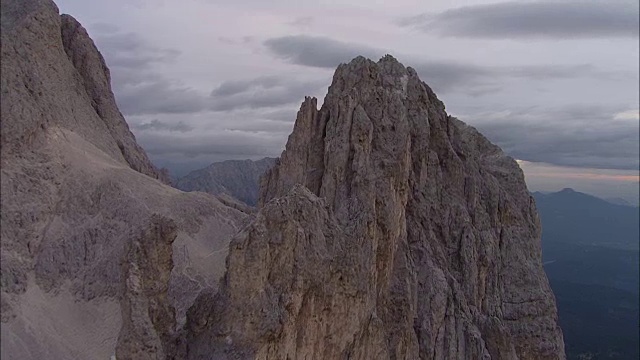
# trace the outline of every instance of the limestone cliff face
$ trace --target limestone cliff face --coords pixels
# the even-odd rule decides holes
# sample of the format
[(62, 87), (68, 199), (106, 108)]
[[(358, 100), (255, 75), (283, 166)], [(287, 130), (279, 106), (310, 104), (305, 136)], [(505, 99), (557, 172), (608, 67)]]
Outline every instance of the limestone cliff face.
[[(10, 359), (107, 359), (114, 354), (120, 333), (119, 359), (133, 358), (151, 348), (166, 353), (159, 345), (186, 322), (186, 310), (202, 289), (215, 290), (224, 270), (224, 260), (229, 239), (250, 217), (239, 206), (229, 207), (208, 194), (182, 192), (161, 183), (157, 172), (135, 140), (117, 107), (111, 91), (109, 73), (102, 58), (84, 29), (71, 16), (60, 16), (56, 6), (51, 0), (2, 0), (1, 5), (1, 187), (1, 307), (2, 317), (0, 357)], [(141, 254), (155, 254), (158, 263), (148, 265)], [(135, 278), (141, 279), (140, 287), (131, 279), (129, 288), (122, 285), (123, 278)], [(169, 307), (174, 309), (173, 318), (154, 317), (153, 312), (170, 314)], [(165, 223), (175, 225), (175, 233), (163, 227)]]
[(158, 216), (152, 216), (146, 228), (139, 234), (132, 234), (132, 241), (127, 244), (126, 254), (122, 262), (122, 294), (121, 301), (122, 317), (131, 321), (124, 321), (118, 336), (118, 341), (116, 349), (116, 357), (124, 359), (159, 359), (168, 358), (171, 354), (171, 348), (164, 348), (164, 344), (169, 343), (175, 326), (175, 310), (168, 301), (167, 296), (169, 284), (169, 276), (173, 268), (172, 251), (172, 244), (177, 236), (177, 225), (169, 219)]
[(541, 265), (540, 226), (535, 207), (518, 164), (474, 129), (447, 115), (444, 106), (412, 70), (388, 55), (376, 63), (361, 57), (338, 68), (320, 111), (315, 99), (307, 98), (302, 105), (292, 134), (278, 163), (262, 177), (261, 208), (255, 221), (231, 242), (226, 273), (217, 296), (202, 295), (188, 314), (185, 356), (192, 359), (515, 359), (565, 359), (564, 347), (554, 299)]

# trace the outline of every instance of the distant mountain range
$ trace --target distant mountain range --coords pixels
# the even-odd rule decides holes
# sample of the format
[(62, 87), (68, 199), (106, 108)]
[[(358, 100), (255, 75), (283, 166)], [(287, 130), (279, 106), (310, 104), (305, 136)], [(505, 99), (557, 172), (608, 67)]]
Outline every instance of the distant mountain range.
[(246, 160), (230, 160), (213, 163), (205, 168), (193, 171), (183, 177), (176, 180), (175, 185), (178, 189), (185, 191), (199, 191), (217, 195), (224, 194), (229, 195), (249, 205), (254, 206), (257, 202), (259, 190), (259, 180), (261, 175), (269, 168), (275, 164), (276, 158), (270, 158), (266, 157), (258, 161)]
[(607, 198), (603, 200), (607, 200), (606, 201), (613, 204), (627, 206), (635, 207), (639, 206), (637, 204), (633, 204), (622, 198), (615, 197), (611, 198)]
[(640, 215), (640, 208), (636, 207), (617, 205), (596, 197), (569, 189), (564, 189), (556, 193), (544, 194), (537, 192), (533, 193), (542, 222), (543, 232), (543, 245), (546, 240), (560, 241), (565, 243), (602, 246), (623, 249), (631, 249), (638, 250), (640, 233), (638, 222)]
[(640, 264), (638, 248), (640, 221), (638, 207), (614, 204), (599, 198), (569, 189), (553, 193), (533, 192), (542, 225), (542, 242), (544, 265), (558, 304), (560, 322), (564, 335), (568, 359), (638, 359), (639, 337), (638, 333), (639, 323), (638, 297)]

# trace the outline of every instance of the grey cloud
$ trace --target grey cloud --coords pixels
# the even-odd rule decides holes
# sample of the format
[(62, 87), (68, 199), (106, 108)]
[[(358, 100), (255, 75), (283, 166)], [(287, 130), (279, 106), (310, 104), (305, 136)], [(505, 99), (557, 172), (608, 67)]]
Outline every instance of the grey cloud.
[(109, 66), (143, 69), (153, 63), (160, 63), (171, 62), (181, 53), (174, 49), (159, 48), (151, 46), (145, 43), (140, 37), (133, 33), (112, 32), (101, 34), (96, 37), (96, 41), (99, 46), (100, 50), (106, 54), (105, 56)]
[[(157, 164), (174, 169), (201, 167), (215, 161), (230, 159), (260, 158), (267, 156), (279, 156), (292, 129), (295, 120), (297, 109), (293, 107), (283, 107), (270, 109), (261, 108), (257, 109), (244, 108), (226, 112), (205, 112), (189, 114), (162, 114), (157, 116), (141, 115), (130, 117), (131, 127), (138, 141)], [(190, 131), (179, 131), (190, 129)]]
[(159, 81), (165, 78), (162, 75), (156, 72), (148, 71), (140, 71), (134, 68), (120, 67), (112, 67), (111, 75), (112, 81), (112, 86), (115, 92), (121, 88), (127, 86), (132, 86)]
[(134, 128), (142, 131), (153, 130), (159, 131), (180, 132), (184, 133), (193, 130), (193, 128), (182, 121), (178, 121), (177, 123), (170, 123), (161, 121), (157, 119), (155, 119), (148, 122), (144, 123), (134, 126)]
[(461, 116), (461, 120), (468, 122), (478, 128), (483, 134), (503, 148), (507, 153), (516, 158), (534, 162), (542, 162), (564, 166), (635, 170), (639, 168), (640, 152), (637, 145), (640, 140), (638, 120), (630, 121), (614, 120), (614, 115), (621, 108), (598, 106), (573, 106), (564, 108), (546, 109), (531, 107), (505, 112), (470, 114)]
[(98, 23), (91, 24), (90, 29), (94, 32), (105, 34), (110, 34), (115, 33), (119, 31), (118, 27), (112, 24), (108, 23), (98, 22)]
[(603, 77), (601, 78), (612, 77), (618, 75), (617, 73), (607, 72), (598, 70), (593, 66), (589, 64), (578, 64), (574, 65), (554, 65), (550, 66), (540, 65), (536, 65), (516, 67), (509, 67), (502, 69), (498, 68), (494, 68), (495, 73), (502, 71), (508, 76), (524, 78), (531, 78), (544, 80), (551, 79), (565, 79), (576, 78), (588, 75), (595, 77)]
[(112, 75), (112, 87), (120, 110), (127, 115), (174, 113), (190, 113), (204, 111), (207, 107), (206, 96), (169, 79), (159, 72), (153, 70), (154, 64), (161, 63), (170, 63), (181, 53), (177, 50), (154, 47), (148, 44), (134, 33), (124, 33), (113, 27), (106, 27), (98, 25), (97, 29), (96, 43), (103, 55)]
[(296, 107), (284, 108), (274, 109), (276, 110), (264, 111), (262, 112), (262, 116), (266, 119), (276, 121), (293, 123), (295, 121), (299, 107), (298, 103)]
[(227, 81), (223, 83), (212, 91), (211, 96), (230, 96), (247, 91), (252, 88), (261, 87), (266, 89), (281, 85), (280, 79), (274, 76), (264, 76), (249, 80)]
[(273, 53), (280, 58), (284, 59), (294, 64), (323, 68), (328, 68), (332, 69), (341, 63), (347, 62), (359, 55), (371, 58), (378, 58), (386, 53), (380, 50), (362, 45), (337, 41), (326, 37), (306, 36), (288, 36), (269, 39), (264, 42), (264, 45)]
[(108, 65), (112, 68), (123, 67), (128, 68), (143, 69), (153, 62), (163, 62), (165, 57), (166, 56), (150, 55), (143, 55), (131, 53), (123, 56), (115, 55), (111, 54), (108, 61)]
[[(484, 67), (458, 63), (453, 62), (422, 62), (418, 63), (413, 66), (418, 73), (421, 79), (430, 85), (437, 93), (445, 93), (459, 89), (466, 91), (470, 91), (474, 89), (483, 89), (479, 94), (484, 94), (487, 86), (495, 81), (494, 72)], [(498, 87), (494, 90), (499, 91), (502, 87)]]
[(225, 44), (232, 45), (243, 45), (251, 43), (255, 40), (253, 36), (244, 36), (240, 38), (232, 37), (228, 37), (220, 36), (222, 37), (218, 37), (218, 41)]
[(295, 116), (288, 122), (280, 121), (276, 120), (262, 119), (256, 119), (252, 121), (239, 122), (233, 126), (233, 130), (243, 131), (249, 133), (265, 133), (288, 134), (292, 131), (295, 118)]
[(403, 19), (399, 23), (405, 26), (411, 26), (426, 32), (444, 36), (474, 38), (505, 39), (575, 39), (598, 38), (637, 38), (639, 33), (639, 14), (637, 1), (616, 1), (532, 2), (512, 2), (468, 6), (456, 8), (435, 14), (424, 14)]
[(166, 157), (172, 154), (180, 154), (181, 157), (190, 158), (206, 155), (213, 156), (222, 156), (229, 155), (250, 157), (255, 156), (270, 156), (277, 155), (281, 150), (283, 144), (281, 136), (276, 137), (267, 135), (261, 132), (243, 131), (224, 131), (220, 130), (215, 132), (208, 132), (197, 135), (191, 135), (187, 138), (179, 137), (169, 134), (158, 132), (143, 132), (136, 136), (147, 152), (157, 157)]
[[(504, 67), (492, 66), (484, 66), (454, 61), (431, 61), (419, 59), (409, 60), (408, 64), (415, 68), (423, 80), (433, 87), (436, 92), (443, 93), (459, 90), (472, 96), (477, 96), (501, 90), (501, 81), (511, 78), (523, 78), (533, 80), (566, 79), (583, 77), (612, 78), (620, 74), (601, 71), (588, 64), (564, 65), (537, 65)], [(347, 62), (359, 55), (376, 59), (388, 52), (383, 50), (356, 44), (346, 43), (328, 38), (301, 35), (299, 36), (289, 36), (269, 39), (263, 43), (275, 56), (294, 64), (313, 67), (333, 69), (341, 63)]]
[(459, 90), (470, 96), (478, 96), (502, 90), (502, 83), (508, 79), (522, 79), (534, 81), (564, 80), (588, 77), (604, 80), (625, 78), (623, 73), (602, 71), (589, 64), (561, 65), (534, 65), (497, 67), (499, 66), (482, 66), (452, 62), (418, 61), (414, 66), (421, 78), (438, 92), (445, 93), (450, 91)]
[(206, 98), (199, 93), (189, 88), (178, 85), (164, 78), (161, 75), (147, 74), (140, 79), (135, 76), (126, 80), (118, 81), (119, 76), (114, 76), (114, 92), (119, 108), (125, 115), (158, 114), (166, 113), (173, 114), (177, 113), (180, 114), (200, 112), (206, 110), (207, 106)]
[[(214, 161), (236, 158), (260, 158), (266, 156), (278, 156), (282, 150), (295, 121), (297, 110), (305, 95), (315, 95), (326, 92), (321, 87), (331, 80), (327, 77), (321, 80), (296, 78), (288, 75), (273, 75), (235, 81), (224, 82), (212, 91), (211, 96), (206, 99), (206, 108), (199, 113), (171, 114), (167, 111), (158, 115), (150, 116), (144, 112), (129, 119), (137, 139), (156, 163), (168, 166), (173, 170), (191, 168), (196, 165), (202, 166)], [(140, 88), (136, 81), (131, 81), (131, 88)], [(145, 79), (143, 85), (154, 80)], [(145, 108), (144, 104), (137, 104), (139, 108)]]
[(292, 21), (288, 22), (287, 25), (298, 28), (303, 28), (301, 29), (307, 28), (311, 25), (312, 25), (315, 20), (314, 17), (310, 16), (302, 16), (296, 18)]
[(301, 102), (306, 95), (315, 95), (322, 89), (323, 85), (328, 85), (325, 80), (303, 80), (286, 77), (265, 76), (249, 80), (235, 81), (225, 82), (211, 92), (211, 109), (215, 111), (228, 111), (246, 108), (250, 109), (269, 108), (284, 106)]

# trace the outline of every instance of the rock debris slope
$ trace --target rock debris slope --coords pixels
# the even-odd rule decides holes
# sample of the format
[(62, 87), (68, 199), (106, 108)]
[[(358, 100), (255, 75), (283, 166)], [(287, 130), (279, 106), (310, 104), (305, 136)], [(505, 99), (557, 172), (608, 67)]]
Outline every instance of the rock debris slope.
[(412, 68), (406, 68), (391, 56), (386, 56), (377, 63), (360, 57), (338, 68), (320, 111), (314, 98), (304, 99), (293, 131), (278, 163), (262, 177), (261, 208), (254, 222), (231, 241), (226, 272), (217, 295), (201, 295), (189, 311), (183, 355), (191, 359), (562, 359), (566, 358), (553, 295), (541, 264), (540, 225), (534, 202), (525, 185), (523, 174), (516, 162), (471, 127), (447, 115), (443, 104)]
[(161, 183), (159, 174), (135, 140), (117, 107), (110, 86), (110, 76), (104, 60), (82, 26), (69, 15), (60, 15), (55, 4), (48, 0), (2, 0), (1, 5), (1, 144), (1, 284), (2, 340), (0, 349), (2, 359), (107, 359), (116, 353), (119, 359), (162, 358), (171, 354), (171, 348), (163, 348), (186, 320), (186, 311), (201, 290), (207, 288), (214, 293), (223, 270), (228, 241), (247, 221), (249, 215), (204, 193), (184, 193)]

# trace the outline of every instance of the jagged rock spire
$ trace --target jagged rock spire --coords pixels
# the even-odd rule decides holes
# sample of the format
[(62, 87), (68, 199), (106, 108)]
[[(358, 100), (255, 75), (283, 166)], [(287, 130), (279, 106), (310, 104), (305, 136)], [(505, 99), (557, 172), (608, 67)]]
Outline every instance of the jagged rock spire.
[(314, 98), (305, 98), (279, 163), (262, 178), (261, 209), (254, 223), (232, 242), (222, 291), (214, 298), (203, 296), (191, 310), (187, 340), (189, 358), (278, 359), (293, 358), (416, 359), (564, 359), (564, 347), (553, 296), (542, 267), (539, 219), (518, 164), (474, 129), (447, 115), (441, 102), (416, 73), (388, 55), (376, 62), (360, 57), (339, 66), (320, 110)]

